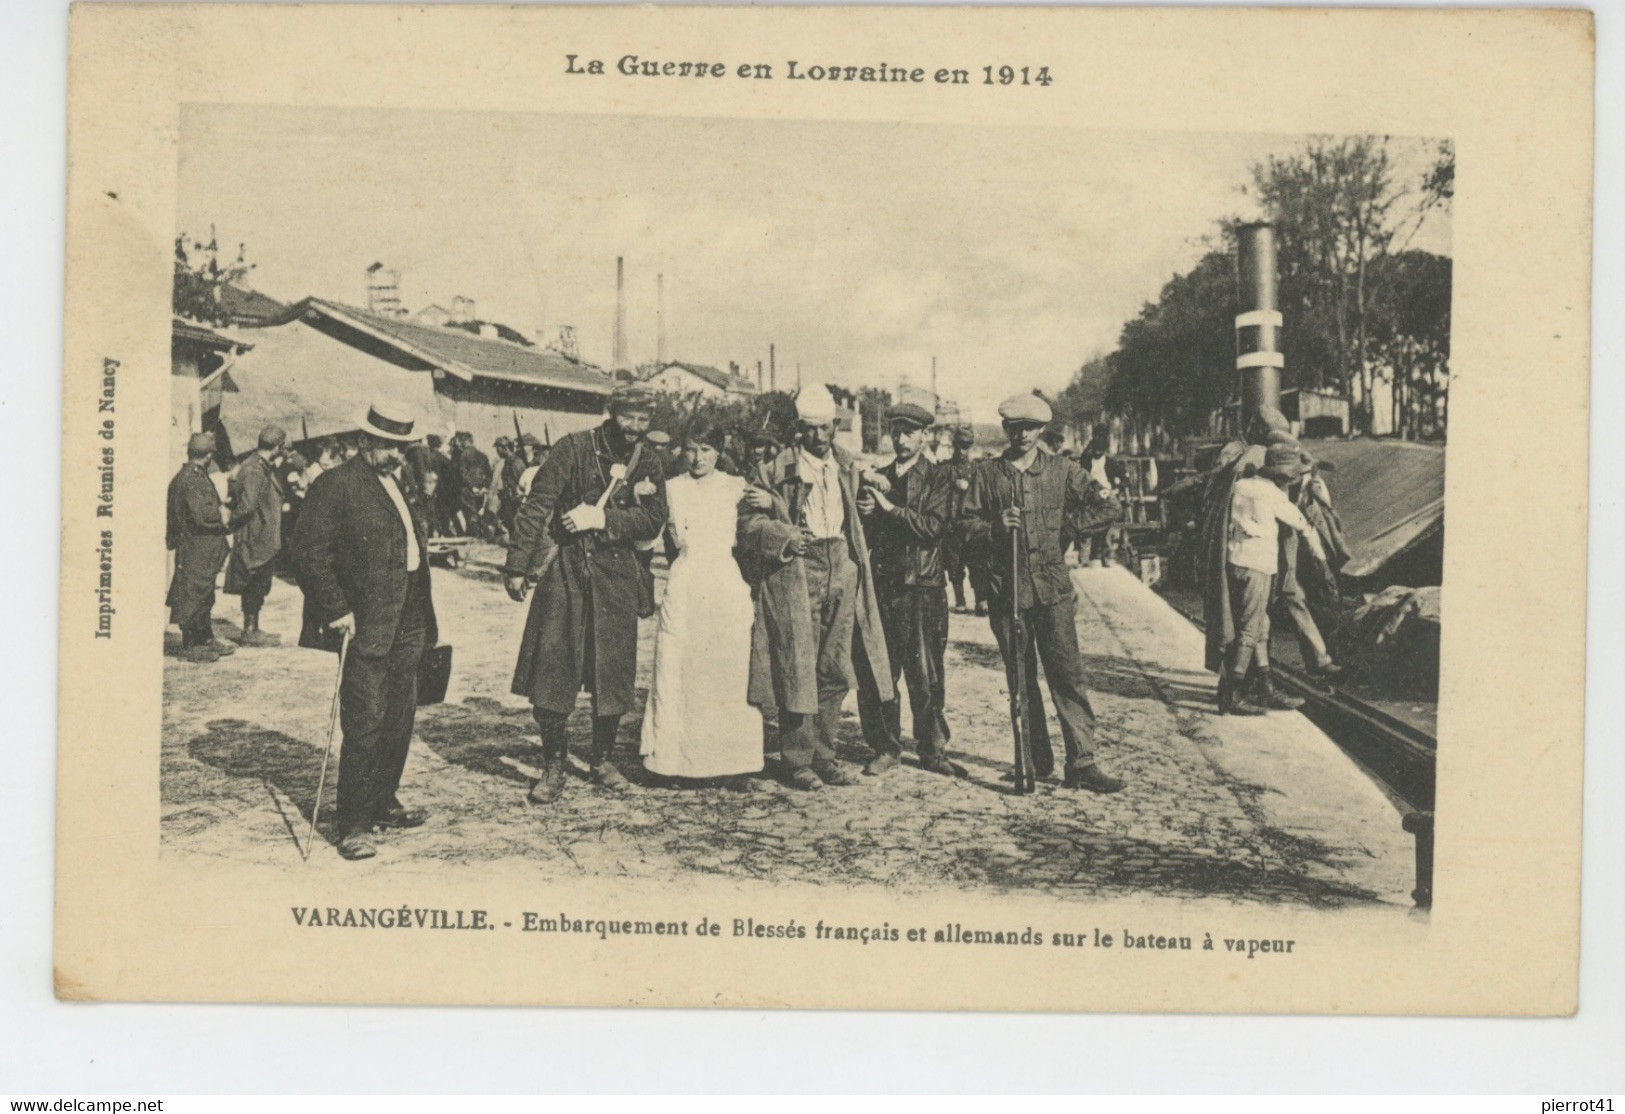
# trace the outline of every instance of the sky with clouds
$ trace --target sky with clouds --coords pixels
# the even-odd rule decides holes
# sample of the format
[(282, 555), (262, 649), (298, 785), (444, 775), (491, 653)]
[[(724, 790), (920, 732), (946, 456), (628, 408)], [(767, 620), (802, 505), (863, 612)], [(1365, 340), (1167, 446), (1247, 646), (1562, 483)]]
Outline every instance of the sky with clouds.
[[(204, 240), (212, 222), (228, 259), (246, 241), (255, 287), (287, 301), (311, 295), (365, 305), (365, 267), (377, 260), (399, 270), (408, 309), (472, 297), (481, 316), (531, 333), (563, 323), (574, 325), (584, 358), (607, 366), (612, 352), (615, 257), (626, 259), (629, 348), (634, 363), (654, 358), (656, 274), (664, 274), (668, 358), (753, 369), (776, 343), (781, 387), (795, 377), (895, 388), (903, 375), (923, 386), (937, 356), (940, 391), (986, 421), (1001, 397), (1030, 386), (1058, 391), (1087, 357), (1113, 348), (1123, 323), (1207, 250), (1220, 217), (1256, 215), (1243, 191), (1253, 162), (1300, 147), (1303, 137), (669, 118), (320, 110), (211, 106), (187, 109), (182, 118), (178, 230)], [(1393, 139), (1390, 147), (1404, 176), (1419, 175), (1434, 147), (1429, 141)], [(1449, 254), (1447, 217), (1424, 224), (1411, 245)]]

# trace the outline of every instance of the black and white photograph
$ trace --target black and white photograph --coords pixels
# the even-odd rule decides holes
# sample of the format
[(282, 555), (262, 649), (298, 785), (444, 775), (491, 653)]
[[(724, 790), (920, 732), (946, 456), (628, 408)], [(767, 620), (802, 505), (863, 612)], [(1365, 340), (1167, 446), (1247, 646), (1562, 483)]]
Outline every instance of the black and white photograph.
[(219, 108), (183, 112), (175, 257), (174, 358), (161, 835), (166, 856), (341, 871), (468, 870), (502, 859), (540, 878), (798, 883), (863, 890), (1152, 896), (1313, 906), (1429, 907), (1450, 365), (1452, 146), (1449, 137), (1165, 135), (851, 124)]
[[(96, 586), (79, 685), (104, 661), (109, 711), (141, 741), (114, 760), (136, 790), (118, 840), (151, 897), (220, 905), (175, 993), (228, 999), (973, 1008), (1371, 1011), (1560, 1006), (1562, 976), (1501, 991), (1420, 978), (1493, 900), (1495, 859), (1577, 888), (1577, 842), (1505, 852), (1502, 794), (1518, 783), (1548, 804), (1578, 785), (1578, 699), (1565, 658), (1543, 650), (1522, 698), (1491, 663), (1517, 658), (1507, 627), (1538, 643), (1585, 593), (1549, 550), (1584, 519), (1547, 531), (1491, 528), (1498, 413), (1517, 413), (1488, 307), (1508, 294), (1496, 243), (1461, 218), (1507, 202), (1473, 113), (1426, 106), (1395, 77), (1387, 111), (1347, 112), (1328, 77), (1317, 111), (1232, 89), (1208, 111), (1170, 88), (1140, 114), (1057, 111), (1085, 78), (1024, 46), (975, 65), (972, 33), (924, 49), (766, 50), (749, 35), (710, 52), (594, 30), (625, 21), (490, 12), (457, 27), (577, 27), (522, 63), (547, 93), (526, 100), (490, 72), (455, 96), (461, 38), (390, 96), (395, 63), (340, 65), (300, 87), (289, 43), (225, 94), (180, 89), (159, 131), (123, 130), (154, 184), (73, 168), (101, 237), (72, 241), (68, 268), (99, 291), (127, 271), (144, 285), (76, 366), (65, 405), (96, 466), (64, 531), (83, 529)], [(372, 938), (399, 940), (422, 974), (401, 988), (341, 967), (337, 955)], [(1483, 730), (1489, 688), (1509, 705), (1552, 704), (1543, 752)], [(225, 973), (233, 933), (309, 973), (266, 991), (275, 969)], [(1561, 399), (1578, 364), (1562, 337), (1584, 300), (1552, 314), (1546, 397)], [(1574, 243), (1552, 235), (1525, 285), (1564, 300)], [(307, 29), (379, 26), (361, 10), (312, 17)], [(1555, 140), (1546, 179), (1568, 182), (1570, 142)], [(63, 831), (89, 801), (69, 771)], [(1524, 623), (1545, 574), (1546, 630)], [(495, 975), (520, 954), (537, 958), (525, 981)], [(428, 35), (445, 11), (390, 34)], [(167, 334), (167, 375), (145, 366)]]

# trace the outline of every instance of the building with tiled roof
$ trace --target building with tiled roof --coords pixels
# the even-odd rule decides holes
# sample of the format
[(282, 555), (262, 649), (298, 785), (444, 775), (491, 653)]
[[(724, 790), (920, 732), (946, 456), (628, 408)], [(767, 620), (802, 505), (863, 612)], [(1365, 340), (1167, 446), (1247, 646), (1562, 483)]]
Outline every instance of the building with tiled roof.
[(422, 432), (445, 435), (465, 429), (485, 451), (497, 437), (526, 433), (549, 439), (599, 423), (613, 382), (603, 370), (552, 351), (384, 315), (320, 298), (306, 298), (259, 327), (234, 330), (231, 335), (254, 346), (232, 369), (221, 416), (235, 442), (265, 424), (279, 424), (298, 440), (352, 432), (370, 403), (384, 396), (402, 402), (417, 414)]
[(747, 377), (732, 374), (712, 366), (678, 361), (670, 361), (655, 368), (644, 378), (647, 384), (657, 389), (685, 396), (718, 397), (753, 395), (758, 391), (756, 383)]

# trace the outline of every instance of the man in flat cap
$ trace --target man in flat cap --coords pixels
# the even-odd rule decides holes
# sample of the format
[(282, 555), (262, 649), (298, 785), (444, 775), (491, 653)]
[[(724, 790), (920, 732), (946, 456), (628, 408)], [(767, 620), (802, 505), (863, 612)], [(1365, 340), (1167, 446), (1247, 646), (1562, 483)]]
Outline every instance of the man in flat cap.
[(1242, 471), (1230, 487), (1225, 523), (1226, 615), (1208, 618), (1224, 641), (1216, 702), (1221, 714), (1262, 715), (1267, 710), (1296, 710), (1303, 701), (1278, 691), (1273, 687), (1269, 654), (1271, 604), (1280, 590), (1283, 570), (1282, 530), (1290, 531), (1293, 546), (1300, 537), (1319, 561), (1326, 559), (1319, 535), (1285, 493), (1286, 487), (1310, 472), (1311, 460), (1297, 442), (1278, 439), (1262, 450), (1262, 464), (1253, 464), (1261, 450), (1255, 446), (1242, 455)]
[(349, 860), (375, 856), (374, 830), (414, 828), (426, 822), (427, 812), (404, 807), (397, 795), (414, 727), (420, 659), (438, 639), (427, 556), (429, 508), (415, 485), (406, 478), (405, 447), (417, 439), (413, 415), (380, 402), (361, 421), (360, 453), (314, 481), (290, 542), (305, 604), (299, 646), (338, 652), (346, 633), (351, 639), (340, 683), (341, 745), (337, 794), (338, 852)]
[(506, 590), (517, 603), (535, 588), (510, 691), (530, 699), (542, 742), (542, 775), (528, 795), (532, 803), (549, 804), (563, 792), (568, 761), (566, 722), (583, 687), (592, 695), (592, 737), (588, 760), (593, 782), (609, 792), (625, 792), (630, 785), (611, 760), (621, 718), (634, 704), (638, 621), (645, 606), (635, 543), (658, 539), (666, 520), (665, 480), (658, 454), (643, 449), (656, 399), (642, 384), (617, 386), (609, 402), (610, 415), (599, 427), (561, 437), (539, 469), (516, 515), (504, 570)]
[(954, 611), (962, 613), (968, 611), (965, 590), (965, 582), (968, 569), (977, 614), (986, 614), (985, 582), (978, 562), (968, 566), (964, 541), (963, 506), (975, 465), (968, 454), (975, 443), (974, 431), (968, 426), (959, 426), (952, 431), (952, 455), (941, 464), (949, 487), (949, 526), (943, 541), (943, 557), (949, 585), (952, 589)]
[(214, 662), (235, 648), (214, 638), (212, 621), (216, 577), (228, 555), (228, 524), (217, 489), (209, 477), (217, 442), (212, 433), (194, 433), (187, 443), (187, 461), (172, 479), (167, 490), (166, 546), (175, 552), (175, 570), (166, 602), (170, 608), (170, 621), (180, 627), (182, 638), (180, 658), (197, 663)]
[(504, 436), (498, 438), (495, 444), (495, 450), (501, 461), (497, 483), (498, 495), (498, 519), (504, 538), (511, 538), (514, 518), (520, 502), (519, 482), (528, 464), (526, 449), (521, 442)]
[(748, 700), (765, 712), (776, 710), (785, 784), (801, 791), (854, 784), (855, 778), (837, 761), (836, 740), (841, 705), (863, 669), (871, 672), (878, 702), (893, 700), (895, 693), (866, 540), (857, 501), (860, 480), (857, 462), (834, 444), (835, 402), (827, 387), (813, 384), (797, 393), (797, 441), (755, 471), (755, 485), (746, 492), (739, 525), (740, 561), (756, 603)]
[(283, 505), (288, 498), (277, 470), (284, 453), (286, 434), (279, 426), (269, 425), (260, 430), (256, 451), (239, 465), (230, 483), (231, 522), (234, 532), (233, 548), (227, 568), (225, 592), (242, 597), (242, 632), (238, 640), (245, 647), (279, 646), (280, 638), (259, 629), (260, 611), (271, 587), (276, 558), (282, 547)]
[[(921, 768), (953, 777), (955, 770), (944, 753), (949, 734), (945, 718), (944, 658), (949, 626), (942, 546), (948, 528), (951, 485), (946, 468), (931, 461), (923, 450), (934, 416), (922, 407), (905, 403), (889, 409), (887, 422), (896, 457), (877, 471), (878, 480), (866, 477), (857, 501), (868, 543), (893, 684), (901, 674), (906, 680)], [(901, 695), (880, 701), (868, 671), (858, 675), (858, 702), (865, 738), (875, 755), (863, 772), (880, 775), (900, 764)]]
[[(1009, 444), (1003, 455), (978, 467), (965, 501), (965, 513), (973, 541), (989, 550), (990, 622), (1006, 665), (1008, 684), (1014, 684), (1016, 653), (1025, 657), (1034, 772), (1042, 778), (1053, 772), (1054, 757), (1037, 682), (1037, 663), (1041, 660), (1061, 728), (1066, 754), (1065, 787), (1107, 793), (1121, 789), (1124, 782), (1099, 768), (1094, 743), (1095, 722), (1077, 642), (1074, 592), (1061, 549), (1062, 526), (1069, 516), (1086, 528), (1114, 521), (1122, 512), (1113, 497), (1094, 483), (1075, 461), (1040, 450), (1040, 436), (1052, 417), (1048, 402), (1031, 393), (1011, 396), (998, 408)], [(1026, 646), (1014, 646), (1012, 617), (1019, 610), (1026, 634)]]

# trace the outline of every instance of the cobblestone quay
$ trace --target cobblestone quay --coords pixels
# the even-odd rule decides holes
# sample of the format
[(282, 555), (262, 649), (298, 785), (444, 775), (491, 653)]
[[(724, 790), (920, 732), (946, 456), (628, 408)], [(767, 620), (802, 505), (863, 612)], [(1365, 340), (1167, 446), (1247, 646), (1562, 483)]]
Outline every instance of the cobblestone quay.
[[(524, 615), (501, 591), (494, 548), (454, 571), (435, 571), (443, 639), (455, 645), (455, 671), (446, 704), (423, 709), (402, 786), (403, 800), (434, 812), (427, 827), (388, 835), (375, 861), (345, 864), (319, 836), (308, 870), (351, 875), (441, 873), (448, 864), (505, 863), (539, 882), (597, 877), (675, 882), (700, 876), (771, 880), (837, 888), (882, 886), (896, 893), (1029, 892), (1084, 899), (1139, 895), (1315, 906), (1409, 903), (1413, 851), (1394, 805), (1332, 742), (1296, 712), (1246, 720), (1213, 714), (1213, 677), (1201, 669), (1202, 637), (1186, 620), (1121, 568), (1075, 569), (1080, 640), (1095, 697), (1103, 763), (1129, 780), (1126, 790), (1109, 797), (1066, 791), (1053, 779), (1028, 798), (1009, 795), (1010, 737), (1002, 667), (986, 619), (954, 615), (947, 664), (951, 750), (972, 776), (957, 782), (906, 765), (850, 789), (794, 794), (764, 776), (741, 793), (718, 787), (670, 789), (642, 783), (628, 796), (613, 799), (578, 778), (550, 808), (528, 807), (522, 798), (540, 755), (528, 706), (505, 692)], [(166, 659), (161, 831), (165, 858), (295, 865), (315, 791), (332, 682), (332, 657), (287, 646), (243, 651), (210, 666)], [(298, 626), (298, 590), (279, 582), (261, 621), (291, 643)], [(623, 723), (617, 761), (636, 778), (639, 716)], [(855, 763), (867, 759), (852, 707), (842, 731), (844, 756)], [(653, 622), (645, 622), (639, 686), (647, 682)], [(583, 736), (585, 709), (572, 724), (572, 739)], [(321, 824), (330, 825), (331, 786)]]

